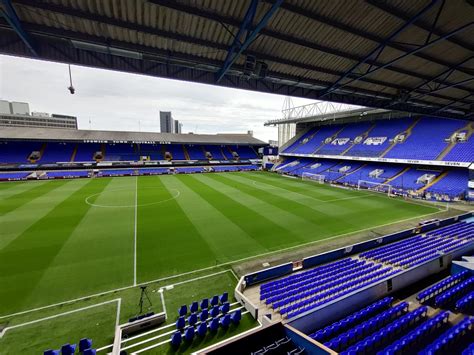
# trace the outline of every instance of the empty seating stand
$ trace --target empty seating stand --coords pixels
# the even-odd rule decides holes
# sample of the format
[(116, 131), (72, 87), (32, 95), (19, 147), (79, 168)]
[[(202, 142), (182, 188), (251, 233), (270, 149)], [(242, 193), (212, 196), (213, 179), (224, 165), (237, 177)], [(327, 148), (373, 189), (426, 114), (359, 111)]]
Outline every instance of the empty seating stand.
[(176, 322), (176, 327), (177, 331), (172, 334), (170, 342), (173, 346), (178, 347), (184, 339), (188, 342), (192, 342), (195, 336), (204, 337), (207, 332), (214, 332), (218, 331), (219, 327), (226, 329), (232, 324), (237, 326), (240, 322), (242, 317), (241, 308), (236, 309), (231, 311), (227, 292), (220, 295), (215, 295), (211, 298), (193, 302), (188, 306), (183, 304), (178, 310), (178, 318)]
[(397, 271), (379, 264), (349, 258), (338, 261), (298, 274), (289, 276), (282, 279), (261, 285), (260, 292), (260, 299), (283, 315), (291, 318), (316, 308), (372, 283), (389, 277), (395, 274)]
[(448, 354), (455, 353), (456, 345), (466, 341), (472, 342), (472, 339), (474, 339), (474, 318), (470, 317), (465, 317), (461, 322), (454, 326), (450, 328), (440, 336), (432, 343), (420, 352), (420, 355)]
[(355, 354), (399, 355), (416, 354), (457, 354), (470, 349), (474, 332), (474, 318), (464, 317), (459, 324), (451, 324), (452, 315), (451, 311), (442, 311), (434, 313), (430, 318), (428, 314), (428, 306), (422, 306), (410, 310), (408, 302), (402, 302), (392, 306), (393, 298), (384, 298), (333, 323), (311, 333), (310, 337), (339, 353), (344, 355)]

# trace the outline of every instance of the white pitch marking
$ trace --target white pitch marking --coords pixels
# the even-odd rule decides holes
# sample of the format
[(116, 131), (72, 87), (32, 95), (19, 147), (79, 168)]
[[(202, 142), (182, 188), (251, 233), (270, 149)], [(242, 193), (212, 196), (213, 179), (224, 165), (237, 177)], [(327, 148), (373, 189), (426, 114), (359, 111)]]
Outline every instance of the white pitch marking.
[(164, 298), (164, 290), (165, 290), (164, 288), (160, 288), (158, 292), (160, 293), (161, 303), (162, 301), (163, 310), (165, 314), (165, 318), (167, 316), (167, 312)]
[[(106, 205), (96, 204), (89, 202), (91, 198), (104, 193), (118, 191), (122, 191), (127, 190), (122, 188), (123, 189), (114, 189), (108, 190), (105, 192), (97, 193), (89, 196), (84, 199), (85, 203), (93, 207), (108, 208), (134, 208), (136, 204), (126, 205)], [(170, 189), (170, 191), (174, 191), (176, 193), (170, 197), (166, 199), (148, 203), (138, 205), (138, 207), (144, 207), (163, 203), (176, 199), (180, 196), (181, 192), (179, 190), (175, 189)], [(144, 187), (141, 189), (154, 189), (156, 188), (150, 187)]]
[(96, 304), (65, 312), (35, 320), (12, 326), (4, 328), (0, 333), (0, 338), (2, 338), (8, 330), (14, 329), (33, 324), (48, 320), (75, 313), (89, 309), (105, 305), (106, 304), (117, 302), (117, 306), (116, 325), (120, 324), (119, 323), (120, 311), (121, 303), (121, 298), (115, 299)]
[(135, 199), (134, 220), (134, 253), (133, 268), (134, 272), (133, 285), (136, 286), (137, 282), (137, 198), (138, 192), (137, 194), (138, 188), (137, 190), (138, 180), (138, 176), (136, 177), (135, 192)]
[[(156, 344), (151, 345), (148, 347), (132, 352), (132, 354), (138, 354), (152, 349), (170, 342), (170, 340), (166, 340)], [(165, 335), (168, 335), (175, 332), (176, 331), (170, 331), (172, 332), (162, 334), (152, 338), (146, 340), (139, 343), (136, 344), (138, 345), (142, 345), (142, 344), (159, 338)], [(120, 349), (122, 350), (126, 350), (135, 346), (135, 345), (124, 348)], [(242, 312), (242, 316), (250, 312), (248, 311), (244, 311), (246, 312)], [(242, 335), (242, 333), (240, 334), (236, 334), (238, 335)], [(240, 307), (239, 309), (240, 309), (244, 307)]]

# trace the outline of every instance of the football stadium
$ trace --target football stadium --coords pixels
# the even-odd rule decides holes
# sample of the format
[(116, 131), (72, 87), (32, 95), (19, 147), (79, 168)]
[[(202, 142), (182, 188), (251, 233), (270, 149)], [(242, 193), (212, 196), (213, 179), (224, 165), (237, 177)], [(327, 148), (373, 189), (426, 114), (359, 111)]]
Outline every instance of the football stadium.
[[(245, 0), (241, 1), (95, 0), (0, 0), (0, 56), (19, 57), (77, 66), (208, 85), (219, 90), (231, 88), (286, 97), (281, 116), (262, 122), (262, 129), (278, 131), (278, 142), (267, 142), (247, 133), (181, 133), (181, 123), (160, 111), (161, 132), (108, 129), (85, 129), (75, 116), (30, 112), (28, 103), (0, 99), (0, 354), (320, 354), (445, 354), (474, 355), (474, 4), (473, 0), (353, 1)], [(290, 97), (313, 100), (310, 104), (292, 106)], [(76, 93), (69, 65), (70, 94)], [(0, 88), (15, 84), (2, 80)]]

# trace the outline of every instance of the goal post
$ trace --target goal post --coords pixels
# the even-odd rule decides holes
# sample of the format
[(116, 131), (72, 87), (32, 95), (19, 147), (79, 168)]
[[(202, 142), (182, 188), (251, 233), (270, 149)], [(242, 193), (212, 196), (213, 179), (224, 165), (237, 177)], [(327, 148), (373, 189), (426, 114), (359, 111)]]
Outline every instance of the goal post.
[(370, 181), (363, 180), (359, 180), (358, 182), (357, 189), (360, 190), (364, 189), (376, 192), (389, 194), (388, 195), (390, 196), (392, 192), (392, 187), (390, 184), (374, 182)]
[(305, 181), (311, 181), (323, 184), (325, 180), (325, 175), (311, 173), (307, 172), (303, 172), (302, 176), (302, 180)]

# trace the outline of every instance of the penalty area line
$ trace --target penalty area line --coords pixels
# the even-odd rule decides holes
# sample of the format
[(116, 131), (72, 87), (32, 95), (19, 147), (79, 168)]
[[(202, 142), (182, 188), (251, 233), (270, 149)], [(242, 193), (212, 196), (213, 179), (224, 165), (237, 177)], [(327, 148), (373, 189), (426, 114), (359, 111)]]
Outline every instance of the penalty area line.
[(116, 315), (115, 326), (119, 325), (120, 314), (121, 302), (121, 298), (111, 300), (102, 302), (97, 304), (91, 305), (77, 309), (72, 310), (61, 313), (46, 317), (15, 325), (4, 328), (0, 333), (0, 339), (5, 335), (8, 330), (14, 329), (45, 321), (72, 314), (86, 310), (102, 306), (111, 303), (117, 302), (117, 311)]

